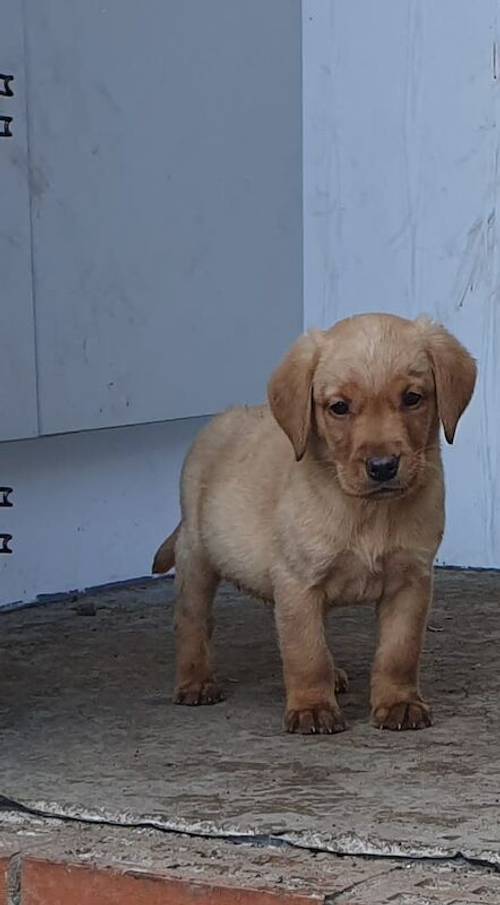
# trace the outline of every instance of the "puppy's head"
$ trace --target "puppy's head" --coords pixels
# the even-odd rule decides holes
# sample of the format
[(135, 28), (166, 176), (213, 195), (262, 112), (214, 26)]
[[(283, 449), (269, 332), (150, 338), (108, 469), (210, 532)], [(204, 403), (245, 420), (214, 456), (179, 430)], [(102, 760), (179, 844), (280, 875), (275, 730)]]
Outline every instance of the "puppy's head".
[(268, 389), (269, 402), (275, 418), (292, 443), (298, 461), (308, 448), (325, 463), (333, 466), (341, 488), (349, 495), (376, 499), (400, 496), (422, 483), (430, 469), (429, 454), (438, 445), (438, 427), (441, 420), (447, 442), (452, 443), (458, 422), (470, 400), (476, 379), (476, 364), (464, 347), (442, 327), (426, 320), (411, 321), (390, 315), (363, 315), (340, 322), (328, 331), (309, 334), (300, 338), (271, 378)]

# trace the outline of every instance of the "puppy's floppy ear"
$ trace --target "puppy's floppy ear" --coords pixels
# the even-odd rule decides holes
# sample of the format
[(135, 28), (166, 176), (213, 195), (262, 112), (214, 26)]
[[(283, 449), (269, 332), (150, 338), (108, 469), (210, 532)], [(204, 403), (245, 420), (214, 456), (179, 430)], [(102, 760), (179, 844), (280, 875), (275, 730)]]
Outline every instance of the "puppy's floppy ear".
[(438, 414), (443, 426), (446, 439), (449, 444), (453, 443), (457, 425), (473, 394), (477, 373), (476, 363), (464, 346), (441, 325), (428, 322), (423, 324), (426, 331), (428, 353), (430, 357), (435, 380)]
[(311, 425), (312, 401), (312, 381), (319, 357), (322, 334), (318, 331), (301, 337), (294, 345), (270, 379), (268, 386), (268, 397), (271, 410), (277, 422), (292, 443), (297, 461), (301, 460), (305, 452)]

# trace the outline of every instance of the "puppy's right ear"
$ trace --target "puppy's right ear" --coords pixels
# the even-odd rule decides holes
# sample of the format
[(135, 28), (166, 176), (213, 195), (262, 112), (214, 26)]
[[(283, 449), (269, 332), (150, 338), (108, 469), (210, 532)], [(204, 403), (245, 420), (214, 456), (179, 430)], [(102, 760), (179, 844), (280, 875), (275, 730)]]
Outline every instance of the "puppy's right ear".
[(292, 443), (297, 461), (301, 460), (305, 452), (311, 425), (312, 401), (312, 381), (319, 357), (322, 335), (319, 331), (301, 337), (295, 344), (270, 379), (268, 386), (268, 397), (271, 410), (277, 422)]

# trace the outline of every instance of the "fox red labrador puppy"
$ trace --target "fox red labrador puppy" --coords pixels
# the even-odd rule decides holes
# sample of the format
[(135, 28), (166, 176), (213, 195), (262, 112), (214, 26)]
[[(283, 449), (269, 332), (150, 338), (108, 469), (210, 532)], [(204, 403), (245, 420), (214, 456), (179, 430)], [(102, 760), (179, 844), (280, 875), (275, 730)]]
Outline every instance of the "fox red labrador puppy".
[(336, 669), (325, 636), (325, 613), (331, 605), (376, 602), (380, 629), (371, 682), (371, 704), (374, 725), (388, 729), (420, 729), (431, 724), (430, 709), (419, 688), (419, 663), (432, 590), (433, 562), (444, 531), (444, 491), (439, 432), (441, 422), (447, 442), (452, 444), (458, 422), (472, 396), (476, 377), (475, 362), (463, 346), (441, 326), (426, 320), (411, 321), (390, 315), (363, 315), (342, 321), (330, 329), (301, 337), (269, 380), (268, 405), (231, 410), (214, 419), (196, 441), (184, 464), (181, 486), (182, 522), (157, 551), (153, 571), (165, 572), (175, 564), (177, 587), (177, 681), (175, 699), (179, 704), (209, 704), (223, 697), (214, 674), (211, 650), (212, 602), (219, 581), (226, 578), (254, 595), (274, 603), (286, 688), (285, 728), (290, 732), (333, 733), (346, 728), (336, 695), (346, 684), (345, 672)]

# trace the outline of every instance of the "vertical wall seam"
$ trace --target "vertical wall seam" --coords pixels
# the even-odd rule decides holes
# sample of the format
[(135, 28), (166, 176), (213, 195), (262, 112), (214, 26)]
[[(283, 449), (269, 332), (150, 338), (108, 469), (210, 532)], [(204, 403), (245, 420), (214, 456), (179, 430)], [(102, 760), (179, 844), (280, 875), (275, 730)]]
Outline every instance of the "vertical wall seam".
[[(491, 340), (493, 352), (493, 362), (497, 363), (496, 353), (499, 339), (498, 329), (500, 317), (500, 288), (498, 284), (499, 267), (498, 256), (500, 249), (498, 238), (498, 231), (499, 227), (498, 212), (500, 138), (499, 125), (500, 99), (499, 95), (500, 85), (498, 78), (499, 14), (499, 4), (496, 0), (493, 26), (492, 75), (494, 98), (494, 180), (494, 196), (492, 200), (493, 228), (491, 240), (492, 252), (492, 291), (490, 307), (491, 315)], [(500, 455), (500, 432), (496, 418), (492, 417), (494, 436), (488, 437), (489, 441), (493, 440), (491, 479), (492, 480), (490, 510), (490, 537), (491, 559), (494, 560), (500, 539), (499, 535), (498, 488), (498, 471), (497, 466)], [(493, 378), (491, 382), (491, 390), (493, 397), (493, 405), (490, 410), (490, 415), (498, 410), (498, 380)]]
[(299, 65), (300, 69), (299, 80), (299, 106), (300, 140), (299, 184), (301, 193), (300, 216), (301, 274), (302, 322), (302, 333), (306, 328), (305, 270), (305, 222), (306, 216), (304, 151), (305, 122), (304, 117), (305, 112), (304, 95), (304, 21), (305, 11), (304, 6), (305, 0), (299, 0), (298, 16), (299, 38)]
[(25, 99), (26, 133), (27, 156), (26, 163), (26, 172), (28, 187), (29, 219), (30, 248), (29, 252), (31, 276), (31, 293), (33, 324), (34, 363), (35, 379), (35, 388), (37, 431), (38, 436), (42, 435), (39, 378), (39, 358), (36, 289), (34, 234), (33, 212), (32, 171), (32, 153), (29, 91), (30, 93), (30, 72), (28, 42), (26, 20), (26, 0), (22, 0), (21, 12), (23, 45), (24, 69)]

